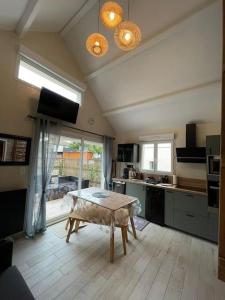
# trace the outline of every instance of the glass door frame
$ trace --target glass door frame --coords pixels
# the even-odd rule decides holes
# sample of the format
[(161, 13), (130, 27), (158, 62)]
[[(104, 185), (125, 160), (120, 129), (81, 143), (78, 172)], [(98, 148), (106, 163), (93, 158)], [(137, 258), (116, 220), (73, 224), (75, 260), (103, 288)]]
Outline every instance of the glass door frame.
[(103, 164), (103, 160), (104, 150), (103, 139), (100, 141), (96, 139), (91, 140), (93, 139), (90, 138), (85, 136), (83, 136), (81, 140), (81, 145), (82, 153), (80, 163), (81, 170), (79, 176), (80, 174), (78, 188), (81, 189), (81, 185), (83, 174), (83, 164), (84, 160), (83, 156), (84, 154), (84, 150), (85, 142), (96, 143), (101, 144), (102, 146), (102, 150), (101, 167), (101, 180), (100, 185), (102, 190), (104, 187), (104, 179)]
[[(80, 152), (81, 154), (79, 160), (78, 184), (78, 189), (82, 188), (83, 171), (84, 161), (84, 157), (85, 143), (98, 143), (102, 145), (103, 151), (104, 153), (103, 140), (103, 139), (99, 137), (99, 138), (91, 136), (92, 135), (84, 135), (82, 134), (63, 131), (61, 134), (60, 138), (63, 137), (73, 140), (78, 140), (81, 144)], [(48, 226), (59, 222), (65, 220), (68, 216), (68, 212), (67, 214), (63, 213), (62, 215), (54, 217), (48, 220), (46, 220), (46, 222)], [(101, 166), (101, 188), (104, 188), (104, 181), (103, 162), (103, 155), (102, 153)]]

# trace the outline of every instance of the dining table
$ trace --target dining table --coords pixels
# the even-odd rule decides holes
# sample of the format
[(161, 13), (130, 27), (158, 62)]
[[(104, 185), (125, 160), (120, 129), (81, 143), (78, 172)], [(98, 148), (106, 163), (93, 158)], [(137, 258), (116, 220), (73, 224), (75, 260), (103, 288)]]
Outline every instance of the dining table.
[(82, 199), (83, 201), (91, 203), (109, 210), (111, 218), (110, 227), (110, 261), (113, 262), (114, 256), (114, 242), (115, 220), (115, 212), (122, 208), (127, 208), (129, 212), (130, 221), (134, 234), (134, 238), (137, 238), (134, 224), (133, 215), (133, 206), (138, 200), (138, 198), (134, 197), (103, 189), (94, 187), (87, 188), (68, 192), (68, 196), (70, 196), (73, 200), (73, 208), (74, 210), (79, 199)]

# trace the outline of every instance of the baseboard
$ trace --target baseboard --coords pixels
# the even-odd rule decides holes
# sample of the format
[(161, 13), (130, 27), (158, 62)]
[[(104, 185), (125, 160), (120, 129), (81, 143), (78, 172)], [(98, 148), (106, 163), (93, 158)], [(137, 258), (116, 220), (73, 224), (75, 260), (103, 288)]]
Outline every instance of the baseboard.
[(55, 224), (66, 220), (67, 218), (68, 220), (68, 217), (69, 213), (68, 213), (66, 214), (65, 214), (59, 217), (53, 218), (47, 221), (46, 223), (47, 227)]

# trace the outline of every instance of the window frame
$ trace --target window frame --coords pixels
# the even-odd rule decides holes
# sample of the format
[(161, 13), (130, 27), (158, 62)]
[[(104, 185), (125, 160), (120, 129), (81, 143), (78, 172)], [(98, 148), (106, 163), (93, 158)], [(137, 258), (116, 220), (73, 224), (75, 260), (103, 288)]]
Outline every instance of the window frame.
[[(172, 175), (174, 172), (174, 141), (172, 140), (153, 140), (151, 141), (144, 141), (140, 143), (141, 152), (140, 155), (140, 170), (145, 173), (157, 174), (161, 175), (163, 174), (168, 175)], [(157, 170), (158, 154), (157, 152), (158, 148), (158, 144), (162, 144), (163, 143), (167, 143), (171, 144), (171, 170), (170, 172), (164, 171), (159, 171)], [(147, 170), (142, 168), (143, 162), (143, 145), (147, 145), (145, 144), (153, 144), (154, 146), (154, 161), (153, 166), (154, 164), (154, 170)]]
[(63, 84), (68, 85), (68, 87), (72, 88), (76, 91), (80, 93), (80, 101), (75, 102), (78, 103), (81, 107), (84, 99), (84, 94), (86, 90), (86, 85), (82, 82), (73, 77), (51, 63), (45, 59), (24, 46), (22, 45), (21, 45), (17, 54), (16, 64), (15, 71), (15, 76), (16, 80), (22, 82), (26, 85), (33, 88), (38, 91), (40, 91), (40, 88), (35, 85), (24, 80), (19, 78), (19, 74), (20, 62), (22, 61), (29, 62), (32, 67), (36, 67), (37, 65), (37, 70), (41, 71), (47, 75), (52, 77), (52, 78), (57, 80)]

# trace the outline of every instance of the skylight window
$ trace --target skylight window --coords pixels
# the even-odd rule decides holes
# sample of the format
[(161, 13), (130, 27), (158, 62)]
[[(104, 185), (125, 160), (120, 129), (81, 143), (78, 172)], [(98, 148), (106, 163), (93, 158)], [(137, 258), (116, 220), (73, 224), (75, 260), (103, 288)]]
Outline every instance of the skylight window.
[(27, 57), (21, 55), (19, 62), (18, 74), (18, 78), (40, 89), (44, 87), (64, 97), (81, 105), (83, 92), (79, 87), (74, 84), (46, 67), (32, 60)]

